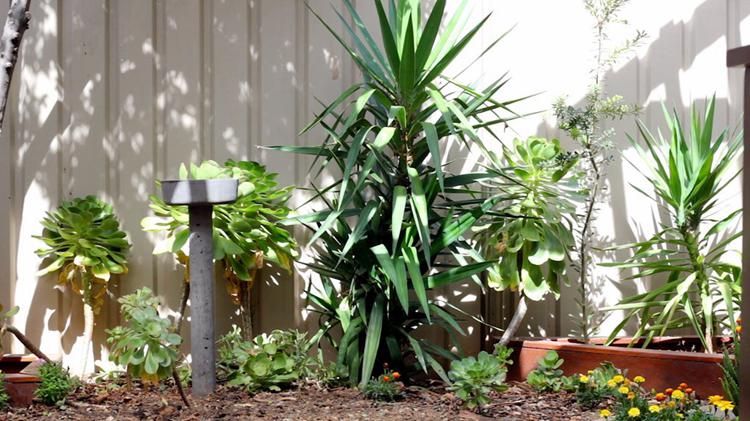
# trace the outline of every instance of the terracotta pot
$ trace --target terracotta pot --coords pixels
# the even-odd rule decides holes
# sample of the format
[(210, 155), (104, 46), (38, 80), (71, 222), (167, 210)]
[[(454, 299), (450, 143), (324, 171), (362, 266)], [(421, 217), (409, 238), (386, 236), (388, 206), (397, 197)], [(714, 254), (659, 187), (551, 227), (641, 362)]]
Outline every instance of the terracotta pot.
[[(514, 350), (512, 357), (514, 363), (509, 369), (509, 380), (524, 381), (529, 372), (536, 368), (538, 361), (550, 350), (556, 351), (565, 361), (561, 368), (566, 375), (585, 373), (606, 361), (610, 362), (620, 369), (627, 370), (630, 377), (640, 375), (646, 378), (645, 388), (659, 390), (677, 386), (684, 381), (702, 397), (724, 394), (721, 384), (722, 371), (720, 365), (722, 361), (722, 354), (708, 354), (700, 352), (679, 351), (676, 349), (692, 349), (698, 339), (687, 337), (666, 337), (654, 339), (654, 345), (647, 349), (626, 347), (631, 339), (627, 338), (619, 339), (612, 347), (593, 344), (582, 344), (568, 338), (552, 339), (527, 339), (521, 338), (512, 341), (510, 345)], [(603, 339), (594, 342), (603, 343)]]
[(39, 386), (40, 380), (36, 375), (36, 366), (41, 362), (35, 356), (25, 355), (5, 355), (0, 358), (0, 369), (4, 374), (5, 388), (10, 398), (11, 405), (18, 406), (27, 406), (31, 404), (34, 397), (34, 393)]

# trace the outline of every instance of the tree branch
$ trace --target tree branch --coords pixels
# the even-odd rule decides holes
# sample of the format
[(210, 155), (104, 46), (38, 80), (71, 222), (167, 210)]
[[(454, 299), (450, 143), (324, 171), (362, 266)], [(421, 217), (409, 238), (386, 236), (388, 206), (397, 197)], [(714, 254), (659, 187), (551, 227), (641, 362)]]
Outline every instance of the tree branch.
[(8, 97), (10, 92), (11, 80), (18, 57), (18, 53), (25, 30), (28, 28), (30, 19), (29, 7), (31, 0), (12, 0), (2, 34), (0, 38), (0, 133), (2, 133), (2, 129)]

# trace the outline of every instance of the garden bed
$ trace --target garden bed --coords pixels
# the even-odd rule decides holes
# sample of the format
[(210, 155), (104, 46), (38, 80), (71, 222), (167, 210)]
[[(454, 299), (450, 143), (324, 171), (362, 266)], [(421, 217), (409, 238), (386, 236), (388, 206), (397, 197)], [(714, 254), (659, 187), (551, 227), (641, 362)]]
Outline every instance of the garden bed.
[(537, 362), (550, 350), (556, 351), (565, 361), (561, 368), (566, 375), (585, 373), (603, 362), (607, 361), (622, 369), (627, 369), (631, 375), (644, 375), (647, 379), (646, 387), (661, 390), (683, 382), (693, 385), (700, 396), (720, 395), (724, 393), (720, 380), (723, 375), (720, 365), (722, 361), (722, 355), (687, 351), (694, 348), (698, 341), (693, 338), (673, 337), (655, 338), (652, 346), (648, 349), (626, 347), (630, 338), (621, 339), (611, 346), (582, 344), (566, 338), (552, 339), (528, 339), (520, 338), (511, 342), (510, 346), (515, 350), (512, 356), (514, 364), (509, 367), (508, 378), (519, 381), (525, 379), (529, 372), (537, 367)]
[(492, 402), (479, 414), (461, 409), (459, 401), (451, 394), (419, 387), (406, 388), (400, 401), (390, 403), (367, 400), (355, 389), (342, 388), (329, 390), (307, 387), (275, 393), (266, 392), (250, 395), (238, 389), (220, 386), (214, 395), (200, 399), (191, 398), (192, 408), (185, 408), (173, 387), (157, 388), (148, 391), (138, 388), (114, 387), (103, 385), (86, 385), (69, 398), (65, 406), (58, 408), (36, 403), (24, 408), (13, 408), (3, 415), (11, 420), (46, 419), (95, 419), (99, 420), (170, 419), (194, 420), (217, 419), (284, 419), (307, 420), (438, 420), (442, 419), (463, 420), (503, 419), (516, 420), (590, 420), (599, 419), (595, 411), (582, 411), (575, 405), (573, 396), (567, 393), (537, 394), (526, 385), (513, 383), (507, 392), (492, 395)]

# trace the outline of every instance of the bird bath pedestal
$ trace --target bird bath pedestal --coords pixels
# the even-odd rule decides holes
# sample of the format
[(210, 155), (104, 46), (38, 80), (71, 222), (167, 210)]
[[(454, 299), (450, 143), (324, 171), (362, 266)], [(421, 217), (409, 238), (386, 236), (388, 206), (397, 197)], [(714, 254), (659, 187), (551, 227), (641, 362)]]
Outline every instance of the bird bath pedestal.
[(189, 262), (191, 317), (192, 393), (196, 396), (204, 396), (214, 392), (216, 383), (214, 314), (214, 278), (212, 228), (212, 211), (213, 205), (230, 203), (236, 201), (238, 183), (237, 179), (216, 179), (212, 180), (165, 180), (161, 182), (163, 199), (168, 205), (187, 205), (189, 211), (190, 249)]

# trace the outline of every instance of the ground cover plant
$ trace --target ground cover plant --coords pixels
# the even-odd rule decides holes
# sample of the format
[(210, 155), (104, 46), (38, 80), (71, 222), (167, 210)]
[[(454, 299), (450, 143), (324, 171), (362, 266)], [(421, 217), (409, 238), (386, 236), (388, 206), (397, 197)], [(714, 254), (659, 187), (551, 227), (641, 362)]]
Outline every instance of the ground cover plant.
[[(290, 232), (278, 223), (287, 217), (290, 211), (286, 204), (292, 192), (292, 187), (278, 187), (276, 180), (277, 174), (268, 172), (264, 166), (255, 162), (228, 160), (223, 166), (213, 161), (204, 161), (200, 165), (180, 166), (179, 179), (210, 179), (235, 178), (239, 182), (237, 200), (232, 203), (215, 206), (213, 212), (214, 244), (214, 259), (222, 263), (228, 292), (236, 304), (240, 306), (241, 322), (244, 339), (249, 340), (253, 337), (251, 294), (253, 283), (260, 277), (260, 272), (269, 262), (284, 270), (291, 272), (294, 259), (298, 256), (296, 242)], [(155, 216), (145, 217), (141, 223), (145, 231), (164, 233), (164, 237), (154, 250), (155, 254), (170, 252), (175, 254), (180, 263), (187, 265), (189, 252), (188, 245), (189, 232), (187, 206), (168, 206), (159, 196), (151, 195), (150, 207)], [(185, 269), (179, 323), (183, 320), (189, 294), (189, 275)]]
[(639, 327), (633, 336), (634, 340), (644, 336), (643, 347), (648, 346), (654, 336), (661, 336), (671, 329), (690, 328), (700, 339), (706, 352), (714, 353), (714, 337), (724, 329), (734, 332), (736, 315), (739, 310), (741, 268), (729, 262), (725, 257), (732, 251), (726, 247), (743, 233), (727, 234), (726, 229), (741, 213), (740, 209), (726, 209), (727, 203), (719, 203), (720, 194), (740, 172), (731, 168), (742, 149), (742, 134), (730, 135), (727, 129), (714, 136), (715, 98), (708, 100), (703, 115), (694, 104), (688, 128), (683, 125), (676, 110), (672, 114), (664, 108), (664, 115), (669, 129), (667, 137), (652, 134), (642, 122), (637, 123), (642, 142), (628, 137), (642, 159), (640, 165), (632, 163), (635, 168), (639, 168), (653, 189), (655, 197), (642, 187), (632, 186), (650, 199), (663, 202), (671, 220), (663, 224), (660, 231), (647, 240), (618, 247), (633, 250), (633, 256), (624, 262), (603, 264), (625, 269), (635, 269), (635, 273), (624, 279), (629, 280), (658, 275), (666, 276), (666, 282), (661, 286), (622, 300), (620, 304), (608, 310), (626, 310), (624, 320), (614, 329), (609, 338), (610, 343), (626, 323), (637, 316)]
[[(378, 16), (382, 44), (378, 44), (350, 1), (344, 1), (349, 17), (339, 14), (347, 34), (335, 33), (327, 22), (320, 20), (340, 42), (363, 76), (363, 81), (353, 85), (323, 109), (303, 133), (315, 127), (326, 136), (318, 147), (279, 146), (274, 149), (313, 155), (311, 207), (316, 209), (295, 219), (313, 232), (309, 242), (317, 247), (314, 260), (304, 263), (320, 276), (320, 284), (306, 293), (320, 316), (321, 332), (337, 350), (339, 363), (348, 367), (351, 381), (365, 385), (382, 362), (390, 361), (396, 369), (410, 371), (411, 366), (426, 371), (431, 368), (447, 381), (446, 374), (436, 358), (456, 359), (454, 352), (417, 335), (418, 328), (431, 325), (444, 329), (454, 339), (464, 333), (450, 309), (430, 299), (431, 290), (473, 277), (490, 266), (463, 236), (479, 217), (492, 209), (498, 198), (480, 199), (469, 186), (478, 179), (492, 177), (489, 173), (453, 175), (448, 170), (443, 149), (451, 135), (471, 149), (488, 150), (477, 133), (483, 129), (492, 135), (492, 128), (518, 116), (506, 110), (513, 101), (494, 99), (507, 81), (504, 76), (480, 88), (465, 85), (444, 74), (484, 26), (488, 17), (466, 31), (460, 30), (468, 2), (463, 1), (454, 15), (444, 19), (446, 0), (437, 0), (424, 23), (420, 1), (408, 0), (373, 2)], [(342, 174), (332, 182), (319, 185), (326, 173)], [(449, 264), (448, 257), (459, 264)]]
[(43, 364), (39, 369), (39, 377), (41, 381), (35, 392), (35, 396), (43, 403), (47, 405), (63, 405), (68, 396), (78, 385), (78, 380), (71, 377), (67, 369), (63, 368), (60, 363), (53, 362)]
[(110, 354), (110, 360), (125, 368), (128, 375), (139, 379), (146, 385), (154, 385), (171, 376), (175, 383), (185, 404), (190, 406), (182, 389), (182, 383), (176, 371), (176, 365), (180, 362), (179, 347), (183, 339), (175, 332), (169, 319), (160, 316), (158, 311), (159, 299), (153, 295), (150, 289), (144, 287), (131, 294), (121, 297), (118, 301), (121, 305), (121, 312), (125, 325), (116, 327), (107, 331), (109, 336), (107, 341), (111, 345)]
[(455, 392), (456, 396), (463, 401), (466, 408), (473, 409), (488, 404), (490, 400), (489, 393), (506, 391), (508, 387), (505, 383), (507, 372), (506, 361), (504, 355), (496, 356), (482, 351), (475, 357), (469, 357), (452, 361), (448, 375), (452, 383), (448, 386), (448, 390)]

